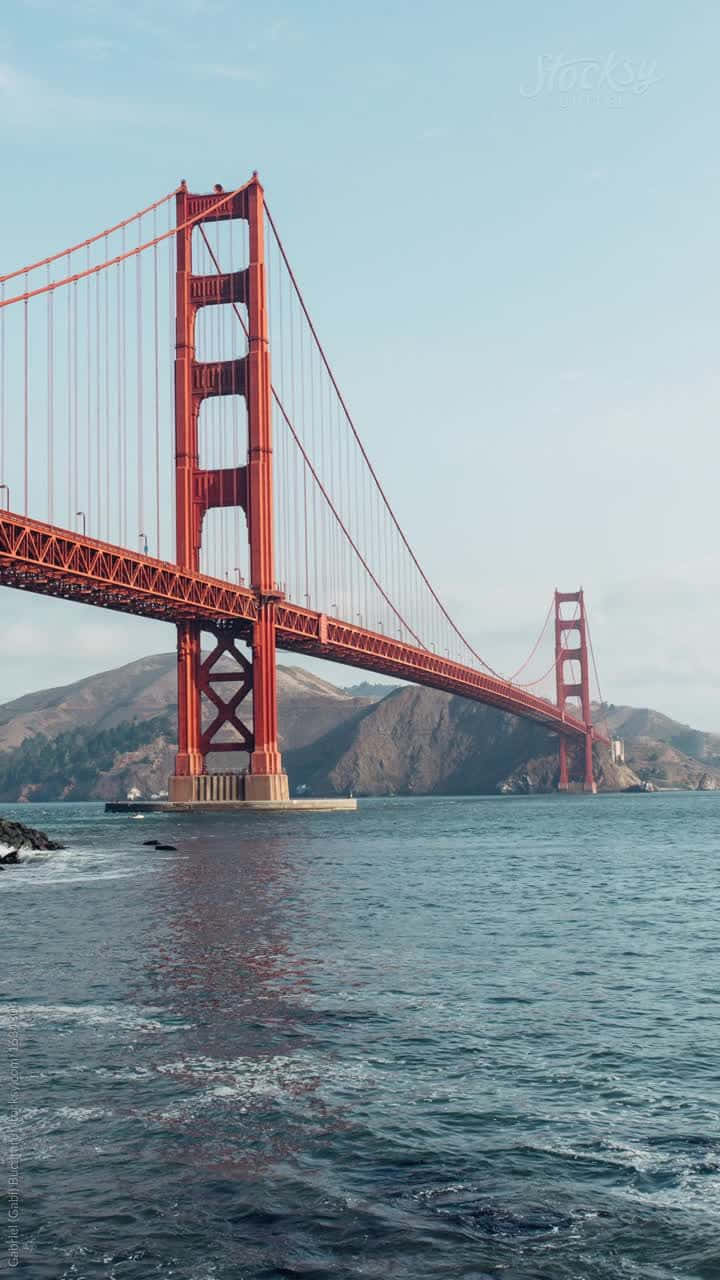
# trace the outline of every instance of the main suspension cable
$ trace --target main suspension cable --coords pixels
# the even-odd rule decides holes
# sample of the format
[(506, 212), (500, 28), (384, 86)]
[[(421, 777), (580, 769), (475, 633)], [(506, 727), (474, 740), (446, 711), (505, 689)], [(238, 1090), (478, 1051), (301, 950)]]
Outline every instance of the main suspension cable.
[(498, 679), (504, 679), (481, 656), (468, 641), (449, 614), (423, 570), (397, 518), (367, 453), (342, 394), (312, 320), (267, 203), (263, 201), (267, 217), (299, 303), (309, 327), (321, 358), (344, 413), (345, 417), (382, 500), (408, 553), (427, 589), (450, 626), (465, 647), (481, 665)]
[(536, 641), (529, 655), (517, 670), (508, 678), (509, 682), (514, 683), (517, 677), (530, 663), (538, 650), (543, 639), (553, 610), (554, 600), (551, 596), (550, 603), (541, 629)]
[[(143, 243), (101, 263), (33, 290), (29, 290), (9, 298), (0, 300), (0, 309), (58, 289), (66, 285), (74, 283), (133, 258), (148, 249), (195, 224), (202, 219), (206, 219), (221, 207), (241, 193), (251, 184), (252, 180), (224, 195), (216, 202), (196, 215)], [(127, 223), (117, 225), (122, 230)]]
[(105, 237), (126, 227), (136, 220), (159, 208), (177, 194), (177, 188), (150, 205), (104, 231), (98, 233), (72, 246), (27, 266), (0, 276), (0, 285), (21, 275), (29, 273), (43, 266), (48, 266), (59, 259), (70, 255), (83, 248), (88, 247)]

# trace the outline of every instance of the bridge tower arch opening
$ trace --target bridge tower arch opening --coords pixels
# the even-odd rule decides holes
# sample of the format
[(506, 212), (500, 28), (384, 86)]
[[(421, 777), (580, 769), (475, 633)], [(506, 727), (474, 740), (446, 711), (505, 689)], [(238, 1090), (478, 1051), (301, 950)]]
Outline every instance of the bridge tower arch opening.
[[(597, 789), (593, 772), (593, 738), (589, 672), (587, 624), (583, 589), (573, 593), (554, 591), (555, 635), (556, 701), (561, 714), (565, 715), (569, 698), (579, 702), (581, 717), (586, 727), (583, 744), (582, 767), (582, 787), (585, 792), (595, 793)], [(570, 753), (568, 737), (559, 734), (559, 768), (558, 791), (568, 792), (572, 784), (569, 774)]]
[[(240, 507), (245, 513), (248, 531), (250, 584), (256, 599), (256, 617), (245, 637), (251, 645), (251, 660), (238, 649), (234, 632), (193, 620), (177, 624), (178, 690), (178, 751), (168, 796), (177, 802), (213, 799), (268, 801), (288, 800), (289, 790), (278, 744), (275, 607), (282, 596), (275, 580), (274, 553), (271, 387), (262, 187), (256, 173), (248, 185), (218, 205), (221, 188), (208, 195), (191, 194), (183, 181), (176, 195), (176, 335), (175, 386), (176, 559), (182, 570), (199, 573), (204, 517), (213, 508)], [(247, 456), (242, 466), (205, 468), (200, 465), (198, 431), (200, 407), (208, 397), (243, 396), (247, 415)], [(230, 273), (194, 274), (192, 257), (193, 230), (205, 224), (230, 219), (246, 221), (249, 251), (247, 266)], [(247, 319), (247, 350), (241, 357), (202, 361), (196, 355), (196, 320), (201, 307), (229, 305), (244, 308)], [(246, 753), (249, 763), (246, 773), (207, 774), (207, 755), (217, 751)], [(201, 632), (211, 630), (215, 646), (205, 658), (201, 650)], [(230, 681), (234, 687), (228, 700), (220, 692)]]

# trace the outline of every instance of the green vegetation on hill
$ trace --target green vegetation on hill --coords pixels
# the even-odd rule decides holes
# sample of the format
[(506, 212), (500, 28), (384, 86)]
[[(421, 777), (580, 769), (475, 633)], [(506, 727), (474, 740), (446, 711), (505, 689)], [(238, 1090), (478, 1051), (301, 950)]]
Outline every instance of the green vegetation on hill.
[(16, 750), (0, 752), (0, 800), (15, 800), (28, 787), (32, 787), (32, 799), (36, 801), (59, 799), (66, 797), (80, 800), (88, 798), (99, 774), (111, 768), (118, 756), (138, 749), (160, 736), (174, 736), (174, 720), (170, 714), (162, 714), (150, 720), (126, 722), (102, 731), (79, 728), (63, 732), (51, 739), (40, 733), (28, 737)]

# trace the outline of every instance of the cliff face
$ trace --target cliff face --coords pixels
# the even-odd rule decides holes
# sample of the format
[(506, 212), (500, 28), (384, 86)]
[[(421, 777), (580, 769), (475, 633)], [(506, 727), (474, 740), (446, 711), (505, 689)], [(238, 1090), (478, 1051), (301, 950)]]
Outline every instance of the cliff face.
[[(412, 687), (399, 690), (350, 719), (342, 727), (299, 750), (286, 753), (286, 763), (292, 784), (314, 793), (372, 795), (437, 793), (538, 793), (556, 790), (558, 778), (557, 739), (540, 727), (490, 708), (431, 690)], [(600, 790), (621, 791), (645, 788), (720, 789), (720, 736), (696, 731), (648, 709), (610, 707), (601, 713), (612, 734), (625, 739), (625, 764), (613, 764), (607, 749), (597, 744), (594, 750), (594, 774)], [(574, 777), (582, 777), (582, 762), (578, 757), (572, 765)], [(655, 731), (660, 737), (643, 736)]]
[(552, 738), (542, 728), (482, 705), (425, 688), (408, 687), (397, 691), (307, 748), (286, 753), (286, 764), (293, 786), (304, 786), (314, 793), (372, 795), (445, 793), (452, 794), (495, 792), (505, 776), (530, 756), (545, 754), (551, 749)]

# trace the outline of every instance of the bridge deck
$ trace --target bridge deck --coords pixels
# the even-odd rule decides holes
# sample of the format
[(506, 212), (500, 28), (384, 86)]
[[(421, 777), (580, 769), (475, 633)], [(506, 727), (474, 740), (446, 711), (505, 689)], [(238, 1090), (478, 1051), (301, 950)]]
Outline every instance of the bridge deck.
[[(0, 511), (0, 585), (171, 622), (194, 620), (230, 626), (237, 635), (248, 637), (257, 613), (256, 597), (251, 590), (199, 574), (187, 573), (166, 562), (6, 511)], [(276, 607), (277, 643), (282, 649), (319, 657), (456, 694), (532, 720), (574, 739), (586, 735), (585, 723), (511, 683), (416, 646), (280, 599)], [(605, 742), (604, 735), (595, 730), (594, 737)]]

